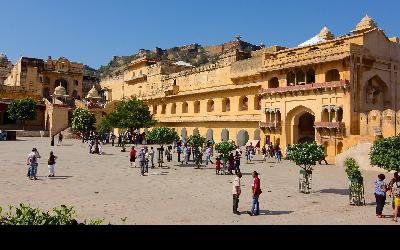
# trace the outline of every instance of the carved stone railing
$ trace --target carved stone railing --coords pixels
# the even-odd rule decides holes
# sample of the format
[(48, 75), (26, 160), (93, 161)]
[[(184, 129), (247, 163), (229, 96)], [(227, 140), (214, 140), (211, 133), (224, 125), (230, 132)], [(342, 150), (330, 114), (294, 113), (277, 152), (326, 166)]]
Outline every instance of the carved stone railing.
[(267, 129), (278, 129), (282, 127), (282, 126), (281, 122), (268, 123), (264, 122), (260, 122), (259, 125), (260, 128)]
[(334, 129), (341, 130), (345, 128), (345, 124), (342, 122), (315, 122), (315, 124), (314, 124), (316, 129)]
[(140, 82), (146, 81), (147, 79), (147, 75), (142, 74), (142, 75), (135, 76), (127, 80), (124, 81), (128, 84), (134, 84)]
[(336, 81), (320, 83), (316, 83), (303, 85), (299, 85), (282, 87), (266, 89), (261, 90), (259, 94), (266, 95), (270, 95), (283, 93), (304, 91), (324, 89), (345, 88), (345, 89), (350, 86), (348, 80), (339, 80), (341, 81)]

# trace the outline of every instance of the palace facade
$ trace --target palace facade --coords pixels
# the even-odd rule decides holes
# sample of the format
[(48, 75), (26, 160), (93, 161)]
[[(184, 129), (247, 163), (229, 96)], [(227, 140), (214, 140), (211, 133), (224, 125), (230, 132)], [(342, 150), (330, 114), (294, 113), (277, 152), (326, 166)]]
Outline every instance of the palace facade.
[[(272, 142), (282, 147), (304, 141), (315, 141), (325, 145), (327, 157), (332, 161), (337, 154), (358, 143), (373, 140), (377, 137), (400, 134), (400, 115), (399, 111), (400, 87), (400, 46), (398, 38), (388, 38), (370, 17), (366, 16), (349, 34), (336, 37), (325, 27), (314, 37), (295, 48), (288, 48), (277, 46), (259, 49), (251, 52), (238, 49), (224, 53), (217, 63), (195, 68), (183, 62), (154, 61), (145, 57), (133, 61), (122, 75), (102, 79), (100, 85), (108, 90), (108, 101), (135, 96), (147, 101), (155, 118), (159, 121), (158, 126), (173, 127), (184, 138), (198, 133), (217, 142), (231, 139), (241, 146), (251, 141), (260, 141), (261, 145)], [(236, 42), (240, 42), (239, 36)]]

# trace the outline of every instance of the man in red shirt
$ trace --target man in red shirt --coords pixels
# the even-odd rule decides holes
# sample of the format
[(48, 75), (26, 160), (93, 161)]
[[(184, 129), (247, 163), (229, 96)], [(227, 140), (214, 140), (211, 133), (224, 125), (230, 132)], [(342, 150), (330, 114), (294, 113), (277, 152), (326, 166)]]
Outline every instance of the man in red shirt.
[(253, 177), (252, 192), (253, 196), (252, 209), (247, 213), (251, 216), (257, 216), (260, 214), (259, 203), (259, 197), (262, 192), (261, 189), (260, 184), (260, 180), (258, 177), (259, 175), (255, 170), (252, 175)]

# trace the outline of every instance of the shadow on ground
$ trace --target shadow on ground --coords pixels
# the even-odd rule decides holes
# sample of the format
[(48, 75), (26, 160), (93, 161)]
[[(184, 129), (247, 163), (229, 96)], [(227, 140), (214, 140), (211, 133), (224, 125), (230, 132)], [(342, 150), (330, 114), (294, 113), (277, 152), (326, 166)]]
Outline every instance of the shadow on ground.
[(347, 189), (324, 189), (322, 190), (321, 190), (317, 193), (328, 194), (335, 194), (348, 196), (349, 194), (349, 190)]

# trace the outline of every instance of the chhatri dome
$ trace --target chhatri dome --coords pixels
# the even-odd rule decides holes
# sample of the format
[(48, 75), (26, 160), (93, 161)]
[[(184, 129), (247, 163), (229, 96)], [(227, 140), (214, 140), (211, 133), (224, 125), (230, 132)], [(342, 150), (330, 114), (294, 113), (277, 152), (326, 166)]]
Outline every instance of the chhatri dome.
[(355, 30), (352, 32), (356, 32), (355, 33), (364, 31), (372, 29), (377, 28), (377, 24), (376, 23), (372, 18), (367, 15), (357, 24), (357, 25)]
[(315, 36), (303, 43), (298, 46), (298, 47), (302, 47), (306, 46), (313, 45), (331, 40), (335, 38), (332, 32), (331, 32), (325, 25), (321, 31), (320, 31), (318, 35)]
[(56, 87), (54, 92), (54, 96), (67, 96), (67, 94), (66, 90), (63, 86), (59, 85), (61, 86)]
[(89, 91), (87, 97), (86, 95), (86, 99), (101, 99), (101, 98), (99, 94), (94, 85), (93, 85), (92, 89)]

